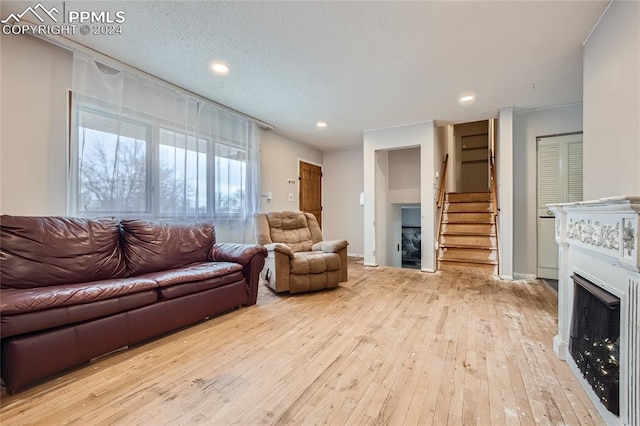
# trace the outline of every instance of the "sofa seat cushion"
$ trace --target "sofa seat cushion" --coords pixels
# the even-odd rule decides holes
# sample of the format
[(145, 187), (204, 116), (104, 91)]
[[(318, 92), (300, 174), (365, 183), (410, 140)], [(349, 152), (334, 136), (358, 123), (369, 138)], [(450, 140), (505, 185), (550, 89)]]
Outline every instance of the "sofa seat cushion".
[(204, 262), (164, 271), (150, 273), (139, 276), (141, 278), (154, 280), (159, 285), (160, 298), (164, 300), (171, 299), (237, 282), (245, 280), (242, 272), (243, 268), (240, 264), (228, 262)]
[(295, 253), (294, 259), (291, 262), (291, 274), (299, 275), (312, 274), (318, 274), (330, 271), (340, 270), (341, 266), (340, 256), (336, 253), (327, 253), (316, 251), (314, 252), (301, 252)]
[[(130, 294), (123, 294), (103, 300), (89, 301), (87, 303), (68, 306), (61, 306), (35, 311), (20, 311), (12, 310), (10, 314), (3, 311), (0, 317), (0, 330), (2, 338), (36, 331), (40, 331), (57, 327), (84, 322), (113, 315), (156, 303), (158, 299), (157, 285), (153, 282), (153, 288)], [(6, 301), (3, 296), (2, 302), (3, 306)]]
[(1, 315), (9, 315), (44, 310), (60, 307), (84, 304), (123, 296), (157, 288), (157, 283), (153, 280), (137, 277), (106, 280), (75, 284), (41, 287), (26, 289), (1, 289), (0, 311)]

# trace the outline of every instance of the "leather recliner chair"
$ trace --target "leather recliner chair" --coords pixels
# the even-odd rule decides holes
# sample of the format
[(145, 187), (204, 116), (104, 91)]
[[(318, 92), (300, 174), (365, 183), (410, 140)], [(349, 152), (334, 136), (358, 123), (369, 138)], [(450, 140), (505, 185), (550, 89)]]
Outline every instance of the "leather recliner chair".
[(337, 287), (339, 283), (347, 281), (347, 250), (348, 242), (344, 240), (323, 241), (323, 237), (318, 223), (314, 215), (298, 211), (256, 213), (256, 237), (257, 243), (262, 245), (268, 250), (268, 256), (260, 276), (265, 283), (276, 292), (285, 292), (296, 293)]

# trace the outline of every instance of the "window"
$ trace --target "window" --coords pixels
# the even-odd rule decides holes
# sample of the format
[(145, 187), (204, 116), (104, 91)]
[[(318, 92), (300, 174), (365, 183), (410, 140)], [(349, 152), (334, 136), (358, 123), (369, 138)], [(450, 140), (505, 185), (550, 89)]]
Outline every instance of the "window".
[(246, 191), (245, 185), (246, 177), (246, 152), (226, 145), (216, 144), (215, 167), (216, 197), (215, 208), (217, 212), (231, 213), (239, 213), (242, 209), (242, 204)]
[(149, 127), (143, 124), (125, 120), (121, 121), (104, 114), (82, 109), (79, 113), (78, 140), (78, 169), (79, 173), (78, 186), (78, 211), (101, 213), (135, 213), (149, 212), (150, 208), (148, 193), (148, 163)]
[(162, 125), (161, 121), (147, 118), (140, 114), (131, 113), (123, 118), (101, 111), (99, 105), (90, 105), (90, 101), (77, 102), (77, 153), (76, 165), (77, 175), (76, 212), (81, 215), (109, 215), (144, 214), (163, 218), (204, 216), (211, 214), (233, 215), (244, 212), (247, 193), (247, 151), (214, 139), (212, 135), (199, 131), (197, 136)]
[(161, 216), (172, 215), (183, 212), (190, 216), (196, 213), (206, 213), (210, 210), (207, 193), (207, 161), (208, 143), (206, 139), (198, 138), (176, 131), (160, 128), (159, 155), (159, 174), (158, 178), (159, 206)]

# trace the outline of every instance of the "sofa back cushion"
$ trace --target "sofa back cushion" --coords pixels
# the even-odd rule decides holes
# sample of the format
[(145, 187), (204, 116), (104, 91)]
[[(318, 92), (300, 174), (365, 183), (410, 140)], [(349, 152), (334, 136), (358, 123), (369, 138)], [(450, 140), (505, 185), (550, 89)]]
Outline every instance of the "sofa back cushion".
[(134, 275), (176, 268), (199, 262), (208, 261), (208, 255), (215, 241), (214, 227), (212, 223), (206, 222), (192, 222), (186, 223), (140, 220), (122, 220), (124, 258), (130, 275)]
[[(283, 211), (279, 212), (272, 212), (256, 215), (257, 238), (259, 244), (279, 243), (283, 243), (287, 245), (295, 252), (311, 251), (313, 244), (322, 240), (322, 236), (317, 221), (313, 215), (299, 211)], [(268, 223), (268, 230), (263, 229)], [(310, 222), (315, 223), (312, 227)]]
[(0, 287), (5, 288), (28, 288), (85, 282), (125, 277), (127, 272), (120, 245), (120, 225), (118, 220), (59, 217), (35, 217), (3, 215), (0, 219)]

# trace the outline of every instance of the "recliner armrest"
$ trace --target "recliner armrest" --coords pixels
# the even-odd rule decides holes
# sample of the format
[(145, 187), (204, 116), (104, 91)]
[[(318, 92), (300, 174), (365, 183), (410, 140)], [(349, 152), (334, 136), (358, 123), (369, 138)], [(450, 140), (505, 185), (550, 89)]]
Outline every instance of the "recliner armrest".
[(270, 243), (272, 244), (268, 244), (264, 245), (264, 247), (267, 251), (281, 253), (286, 255), (290, 258), (293, 259), (294, 257), (294, 253), (291, 248), (287, 245), (282, 243)]
[(255, 255), (259, 254), (266, 258), (267, 256), (267, 250), (262, 246), (255, 244), (227, 243), (217, 243), (212, 246), (210, 253), (210, 257), (212, 261), (217, 261), (238, 263), (245, 266), (252, 260)]
[(336, 253), (343, 249), (347, 247), (349, 243), (345, 240), (333, 240), (329, 241), (321, 241), (313, 245), (312, 250), (315, 251), (322, 251), (326, 253)]

